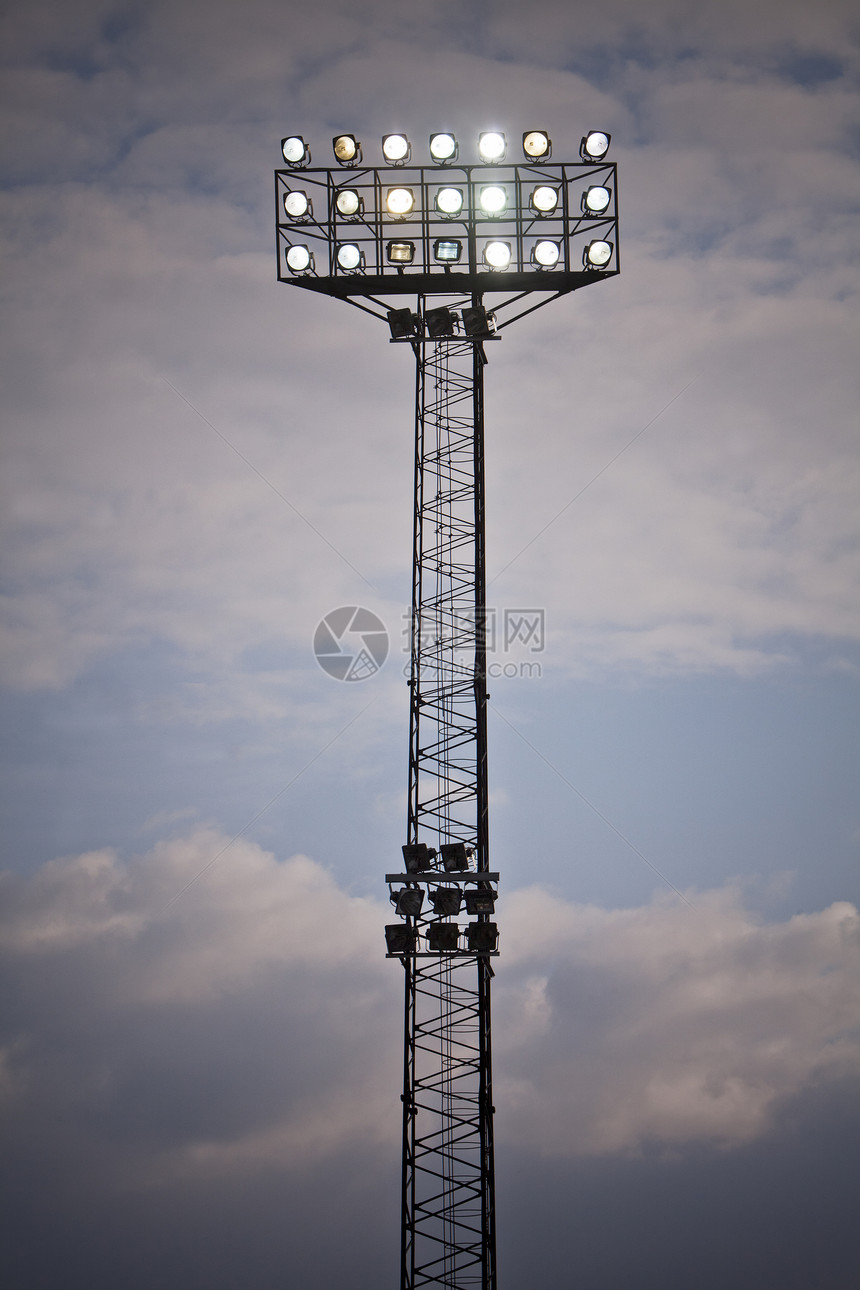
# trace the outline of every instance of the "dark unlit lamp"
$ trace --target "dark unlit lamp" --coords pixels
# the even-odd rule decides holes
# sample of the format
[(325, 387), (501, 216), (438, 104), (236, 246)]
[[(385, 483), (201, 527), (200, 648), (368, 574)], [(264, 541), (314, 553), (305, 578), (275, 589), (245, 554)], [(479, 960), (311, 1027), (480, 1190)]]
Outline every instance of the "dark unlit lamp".
[(422, 888), (416, 887), (408, 887), (395, 892), (392, 898), (395, 904), (396, 913), (406, 917), (417, 917), (421, 911), (424, 899), (424, 892)]
[(524, 155), (530, 160), (545, 160), (549, 158), (552, 146), (548, 134), (543, 131), (528, 131), (523, 134), (522, 144)]
[(392, 164), (405, 164), (411, 158), (411, 146), (405, 134), (394, 133), (383, 136), (382, 141), (382, 149), (385, 160)]
[(361, 146), (355, 136), (350, 134), (345, 134), (334, 137), (332, 142), (333, 152), (336, 160), (341, 164), (347, 165), (361, 161)]
[(599, 161), (606, 155), (611, 141), (611, 135), (601, 131), (589, 131), (583, 136), (580, 146), (580, 156), (587, 161)]
[(457, 915), (460, 911), (462, 900), (460, 889), (456, 887), (437, 887), (430, 898), (436, 915), (447, 917)]
[(391, 310), (386, 314), (392, 340), (398, 340), (409, 339), (417, 335), (420, 318), (409, 308)]
[(426, 311), (424, 317), (428, 336), (432, 339), (438, 339), (453, 336), (456, 322), (456, 315), (444, 306)]
[(416, 946), (417, 933), (414, 927), (402, 924), (386, 925), (385, 930), (386, 945), (388, 954), (401, 955), (412, 953)]
[(498, 929), (497, 924), (490, 922), (468, 924), (468, 947), (470, 951), (484, 953), (496, 951), (498, 943)]
[(436, 857), (436, 850), (423, 843), (411, 843), (402, 845), (402, 853), (407, 873), (418, 873), (430, 869), (432, 860)]
[(495, 909), (496, 891), (491, 888), (479, 888), (467, 890), (465, 894), (465, 901), (467, 913), (471, 915), (484, 914), (492, 914)]
[(311, 159), (310, 151), (302, 136), (289, 136), (281, 140), (282, 153), (286, 164), (292, 167), (300, 167), (308, 165)]
[(449, 923), (433, 923), (428, 927), (427, 938), (428, 949), (432, 951), (443, 952), (457, 951), (458, 947), (459, 935), (459, 928), (457, 924)]
[(445, 870), (450, 872), (463, 871), (467, 870), (470, 852), (465, 843), (457, 842), (442, 844), (440, 848), (440, 853)]
[(452, 162), (458, 158), (458, 144), (455, 135), (445, 132), (431, 134), (429, 141), (429, 149), (433, 161), (439, 163)]
[(471, 306), (463, 309), (461, 314), (465, 333), (468, 337), (479, 338), (487, 338), (496, 332), (496, 322), (495, 315), (489, 312), (482, 306)]

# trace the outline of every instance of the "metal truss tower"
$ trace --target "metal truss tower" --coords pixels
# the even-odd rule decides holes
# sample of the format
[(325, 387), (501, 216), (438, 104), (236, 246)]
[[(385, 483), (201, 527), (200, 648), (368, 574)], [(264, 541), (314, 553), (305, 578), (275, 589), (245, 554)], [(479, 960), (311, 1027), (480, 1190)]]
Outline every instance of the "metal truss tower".
[[(385, 875), (399, 922), (385, 926), (388, 957), (400, 960), (404, 973), (404, 1027), (401, 1261), (400, 1290), (497, 1290), (490, 994), (498, 942), (495, 908), (499, 875), (489, 864), (487, 749), (487, 638), (483, 381), (487, 342), (498, 340), (500, 330), (546, 302), (619, 272), (615, 167), (604, 160), (610, 137), (594, 130), (583, 137), (577, 164), (550, 164), (551, 144), (544, 131), (523, 134), (524, 164), (504, 165), (505, 136), (491, 132), (480, 138), (481, 165), (457, 165), (459, 146), (452, 135), (430, 136), (431, 167), (410, 166), (411, 146), (403, 135), (384, 136), (385, 167), (365, 167), (356, 137), (342, 134), (332, 141), (338, 168), (310, 169), (310, 151), (300, 135), (281, 140), (287, 170), (276, 171), (278, 277), (282, 282), (346, 300), (387, 323), (392, 342), (412, 346), (416, 363), (414, 493), (407, 838), (401, 871)], [(383, 299), (414, 294), (415, 309)], [(489, 292), (505, 296), (490, 312), (483, 303)]]

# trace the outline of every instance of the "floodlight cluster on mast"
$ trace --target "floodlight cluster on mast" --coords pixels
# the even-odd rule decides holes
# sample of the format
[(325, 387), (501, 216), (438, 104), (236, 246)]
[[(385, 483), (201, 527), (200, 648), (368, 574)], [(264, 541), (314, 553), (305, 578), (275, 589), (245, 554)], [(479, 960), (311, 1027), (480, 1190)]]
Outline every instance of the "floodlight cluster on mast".
[[(402, 1140), (401, 1290), (497, 1290), (490, 989), (500, 936), (495, 917), (499, 874), (490, 870), (487, 756), (487, 640), (483, 378), (486, 342), (497, 340), (502, 329), (562, 295), (620, 272), (616, 168), (606, 160), (611, 136), (595, 129), (582, 136), (577, 162), (554, 162), (550, 134), (540, 129), (522, 133), (522, 161), (508, 161), (508, 136), (490, 129), (477, 136), (474, 162), (463, 161), (464, 146), (452, 132), (432, 133), (423, 165), (405, 133), (385, 134), (381, 141), (382, 165), (368, 165), (356, 134), (337, 134), (332, 140), (333, 166), (314, 169), (309, 145), (301, 134), (281, 139), (284, 168), (276, 171), (276, 245), (279, 282), (342, 299), (388, 324), (391, 343), (410, 344), (416, 360), (408, 808), (402, 871), (385, 875), (396, 921), (385, 926), (385, 949), (404, 969), (405, 999)], [(483, 302), (489, 293), (504, 297), (490, 309)]]

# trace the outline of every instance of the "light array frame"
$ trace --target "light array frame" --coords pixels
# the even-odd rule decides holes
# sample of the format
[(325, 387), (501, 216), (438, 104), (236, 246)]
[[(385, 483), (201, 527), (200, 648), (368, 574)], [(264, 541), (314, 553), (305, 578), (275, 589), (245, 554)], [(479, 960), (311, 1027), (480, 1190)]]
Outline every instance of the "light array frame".
[[(344, 299), (382, 295), (508, 292), (568, 292), (599, 279), (615, 276), (620, 271), (616, 165), (605, 160), (558, 163), (542, 161), (501, 164), (443, 164), (280, 169), (275, 172), (278, 279), (286, 284)], [(386, 194), (390, 188), (411, 188), (415, 197), (414, 209), (406, 215), (390, 214), (386, 208)], [(501, 270), (487, 267), (483, 253), (488, 241), (510, 242), (512, 251), (510, 267)], [(313, 218), (289, 219), (284, 208), (284, 194), (297, 189), (306, 191)], [(506, 189), (509, 199), (505, 211), (487, 214), (480, 207), (480, 191), (491, 184)], [(596, 239), (612, 244), (612, 255), (605, 268), (583, 267), (585, 246)], [(444, 187), (464, 190), (463, 210), (454, 216), (436, 210), (435, 195)], [(582, 212), (583, 193), (595, 185), (607, 188), (611, 195), (607, 209), (597, 215)], [(557, 265), (548, 268), (534, 265), (531, 253), (537, 241), (556, 241), (561, 248)], [(290, 271), (286, 254), (294, 243), (308, 246), (315, 268), (299, 275)], [(539, 187), (557, 188), (560, 201), (550, 213), (534, 210), (530, 195)], [(337, 262), (337, 246), (353, 242), (361, 253), (361, 269), (345, 272)], [(390, 263), (386, 251), (390, 241), (412, 242), (416, 249), (411, 263)], [(345, 218), (337, 211), (336, 198), (345, 188), (356, 192), (360, 199), (360, 213)], [(437, 261), (433, 247), (440, 241), (462, 242), (461, 262)]]

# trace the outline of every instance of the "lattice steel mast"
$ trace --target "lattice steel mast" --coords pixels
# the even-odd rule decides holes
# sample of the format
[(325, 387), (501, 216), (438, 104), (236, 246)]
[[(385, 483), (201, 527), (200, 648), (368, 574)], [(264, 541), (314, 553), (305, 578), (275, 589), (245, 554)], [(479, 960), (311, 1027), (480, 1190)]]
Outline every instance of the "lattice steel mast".
[[(431, 167), (411, 166), (411, 146), (403, 135), (384, 136), (387, 167), (363, 167), (359, 141), (347, 134), (332, 140), (339, 169), (309, 169), (310, 152), (300, 135), (281, 140), (287, 169), (276, 172), (278, 277), (288, 284), (342, 298), (388, 323), (392, 341), (412, 345), (416, 360), (413, 564), (408, 817), (403, 871), (385, 875), (399, 921), (385, 926), (388, 956), (401, 960), (405, 978), (403, 1114), (401, 1289), (496, 1290), (496, 1262), (490, 989), (498, 937), (494, 914), (498, 875), (489, 868), (487, 752), (487, 619), (485, 566), (483, 370), (486, 344), (504, 327), (550, 300), (619, 271), (615, 169), (603, 160), (610, 137), (594, 130), (582, 138), (579, 163), (550, 165), (551, 143), (542, 130), (523, 135), (524, 164), (504, 165), (505, 137), (493, 132), (479, 137), (480, 165), (457, 165), (458, 146), (452, 134), (430, 136)], [(379, 297), (415, 294), (416, 307), (399, 308)], [(484, 306), (485, 291), (505, 295), (492, 314)], [(522, 304), (535, 292), (545, 293), (538, 304)], [(519, 309), (499, 325), (496, 319), (506, 309)]]

